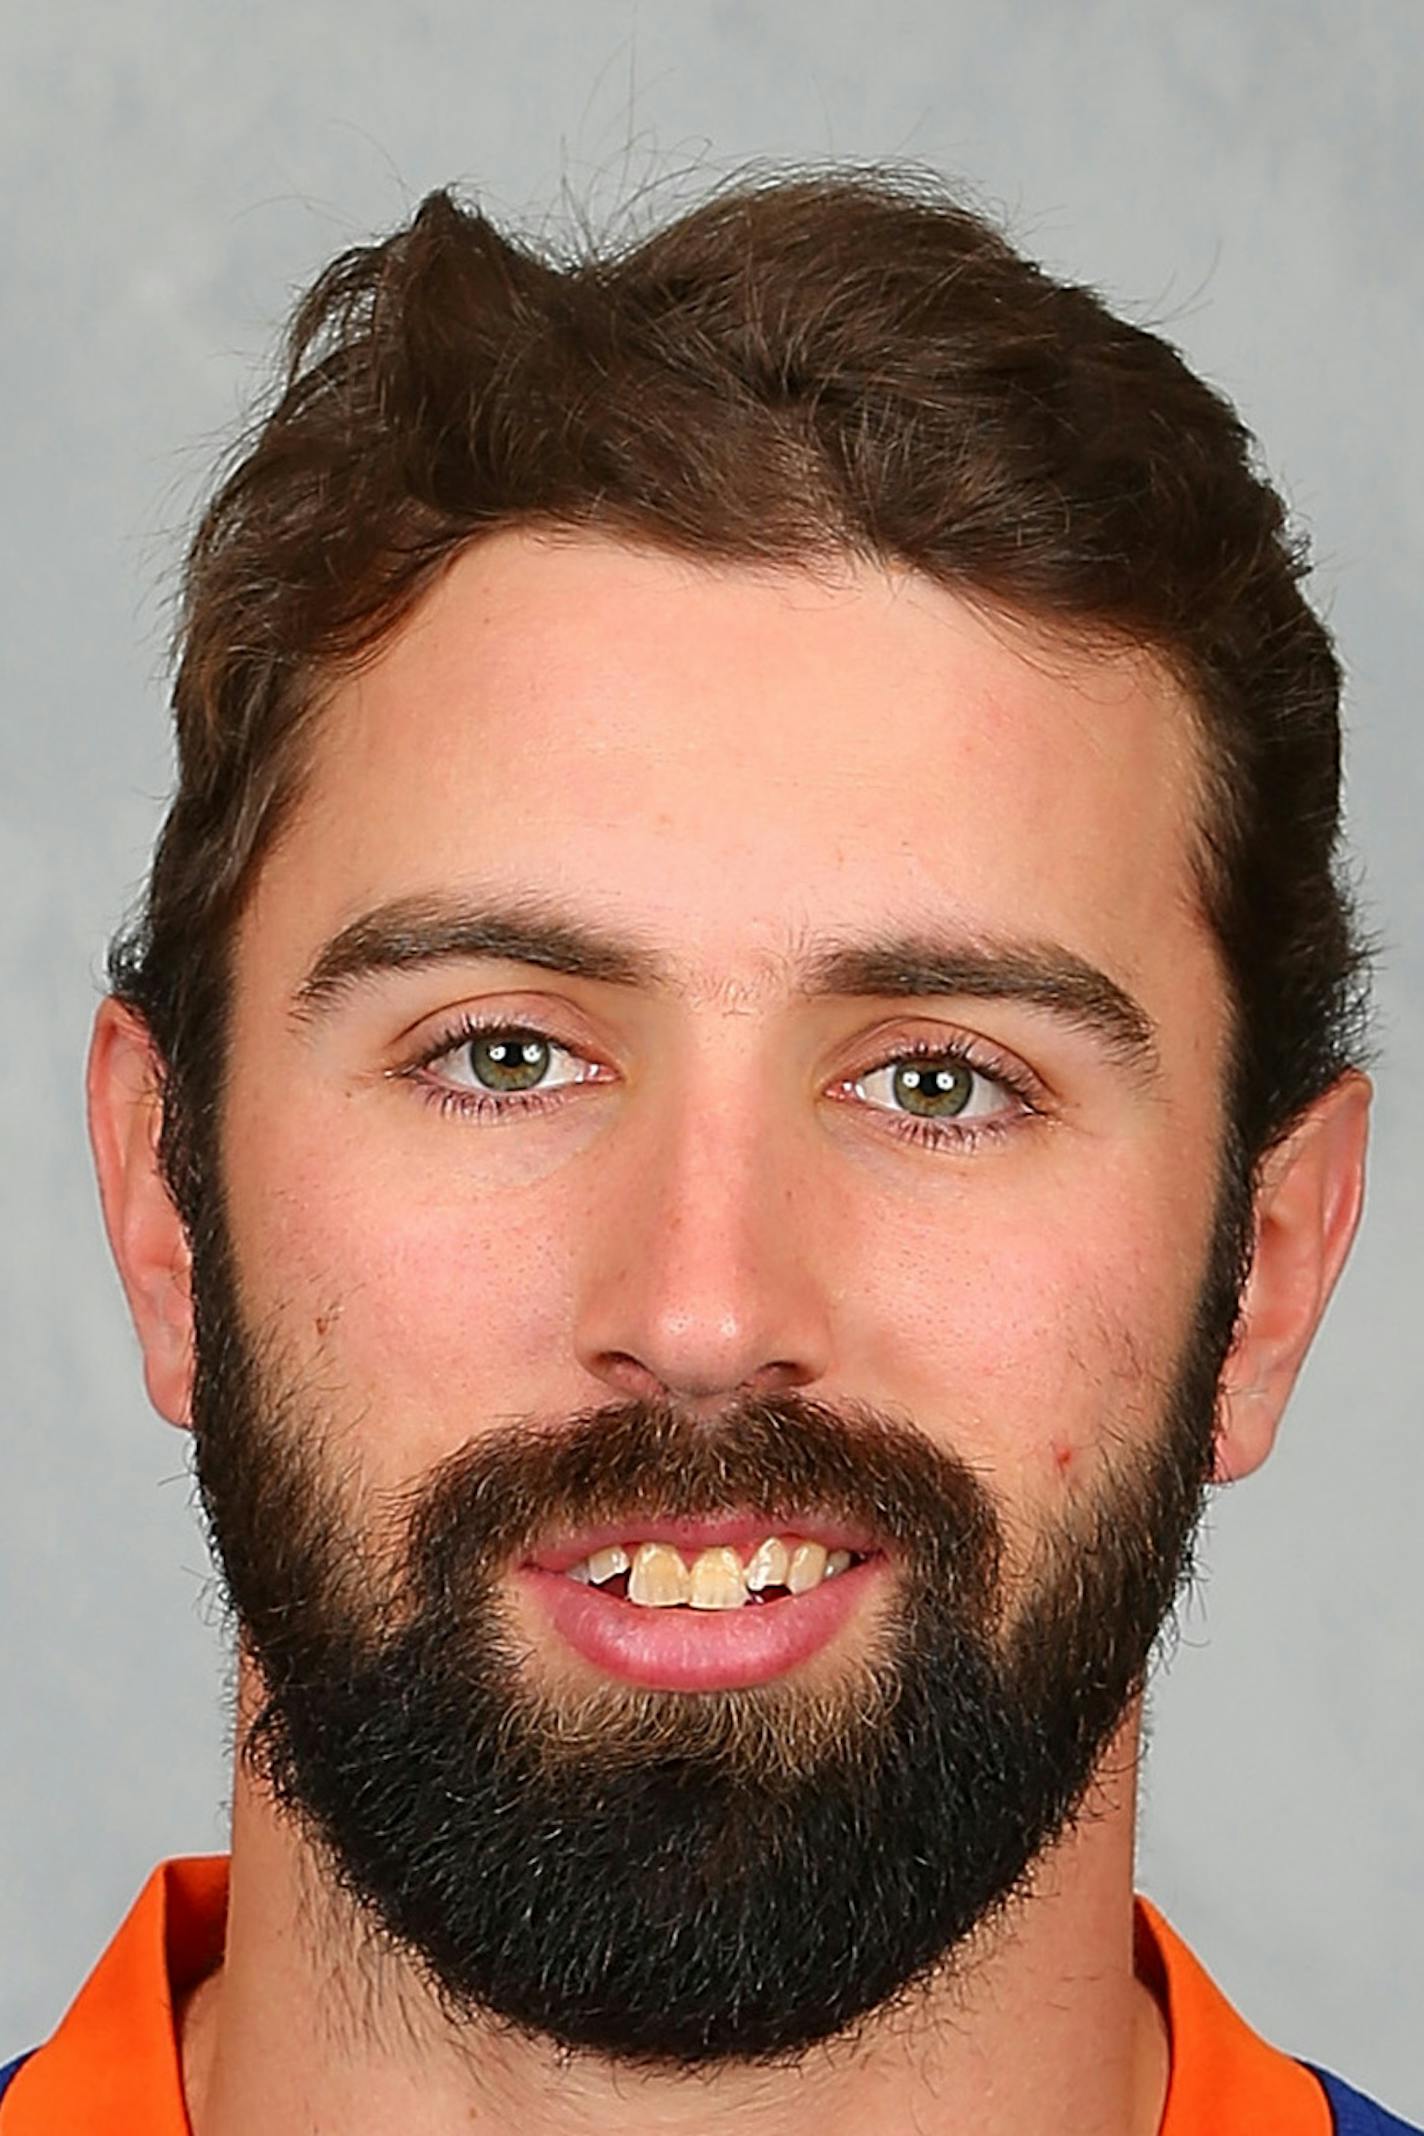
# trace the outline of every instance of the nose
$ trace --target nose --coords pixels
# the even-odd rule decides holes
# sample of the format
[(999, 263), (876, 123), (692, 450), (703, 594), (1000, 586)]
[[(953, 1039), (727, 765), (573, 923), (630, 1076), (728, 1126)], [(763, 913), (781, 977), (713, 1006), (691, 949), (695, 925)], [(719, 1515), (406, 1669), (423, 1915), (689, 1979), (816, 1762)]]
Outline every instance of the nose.
[(715, 1105), (688, 1100), (645, 1124), (603, 1168), (577, 1309), (576, 1347), (582, 1368), (623, 1397), (675, 1398), (682, 1408), (713, 1411), (738, 1394), (762, 1394), (804, 1388), (823, 1378), (831, 1364), (831, 1301), (819, 1271), (826, 1230), (813, 1219), (814, 1159), (806, 1143), (730, 1100)]

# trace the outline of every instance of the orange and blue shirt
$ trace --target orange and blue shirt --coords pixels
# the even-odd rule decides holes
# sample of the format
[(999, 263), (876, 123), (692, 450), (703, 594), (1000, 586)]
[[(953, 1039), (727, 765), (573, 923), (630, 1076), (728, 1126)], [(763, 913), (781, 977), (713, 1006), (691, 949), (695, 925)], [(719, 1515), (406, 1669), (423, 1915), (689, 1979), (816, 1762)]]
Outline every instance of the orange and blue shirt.
[[(227, 1855), (172, 1859), (156, 1867), (115, 1936), (49, 2041), (0, 2069), (0, 2136), (193, 2136), (184, 2101), (176, 2012), (189, 1991), (222, 1961), (228, 1893)], [(1328, 2074), (1279, 2052), (1250, 2030), (1153, 1905), (1137, 1900), (1138, 1967), (1162, 2003), (1170, 2040), (1170, 2078), (1159, 2136), (1424, 2136)]]

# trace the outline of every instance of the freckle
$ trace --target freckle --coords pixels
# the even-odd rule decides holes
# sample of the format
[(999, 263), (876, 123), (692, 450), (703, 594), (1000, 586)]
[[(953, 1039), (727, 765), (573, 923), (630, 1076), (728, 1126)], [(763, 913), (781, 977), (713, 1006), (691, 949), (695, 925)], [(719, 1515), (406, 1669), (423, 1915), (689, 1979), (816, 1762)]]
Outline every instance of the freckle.
[(316, 1314), (314, 1322), (315, 1332), (319, 1340), (326, 1336), (335, 1322), (340, 1317), (341, 1307), (339, 1303), (334, 1303)]

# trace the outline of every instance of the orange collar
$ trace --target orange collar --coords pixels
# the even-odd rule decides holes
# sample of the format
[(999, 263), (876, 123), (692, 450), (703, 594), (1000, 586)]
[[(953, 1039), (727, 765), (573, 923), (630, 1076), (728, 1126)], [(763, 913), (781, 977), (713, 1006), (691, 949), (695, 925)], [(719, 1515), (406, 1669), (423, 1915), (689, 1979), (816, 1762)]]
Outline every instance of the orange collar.
[[(221, 1961), (229, 1884), (227, 1855), (171, 1859), (156, 1868), (54, 2035), (21, 2069), (0, 2107), (3, 2136), (114, 2136), (192, 2136), (183, 2097), (174, 2010), (186, 1992)], [(1171, 2074), (1161, 2136), (1310, 2136), (1330, 2136), (1331, 2114), (1322, 2089), (1307, 2069), (1267, 2045), (1245, 2024), (1150, 1902), (1137, 1900), (1138, 1971), (1158, 1996), (1167, 2015), (1171, 2042)]]
[(222, 1959), (226, 1918), (229, 1857), (222, 1855), (168, 1860), (155, 1869), (53, 2036), (20, 2070), (0, 2106), (2, 2136), (47, 2136), (62, 2129), (67, 2135), (192, 2136), (183, 2096), (174, 2009), (184, 1992)]
[(1137, 1971), (1155, 1993), (1166, 2015), (1171, 2046), (1171, 2070), (1159, 2136), (1246, 2136), (1268, 2130), (1275, 2136), (1332, 2136), (1333, 2117), (1323, 2088), (1307, 2068), (1269, 2045), (1244, 2022), (1189, 1949), (1150, 1902), (1139, 1896), (1136, 1901)]

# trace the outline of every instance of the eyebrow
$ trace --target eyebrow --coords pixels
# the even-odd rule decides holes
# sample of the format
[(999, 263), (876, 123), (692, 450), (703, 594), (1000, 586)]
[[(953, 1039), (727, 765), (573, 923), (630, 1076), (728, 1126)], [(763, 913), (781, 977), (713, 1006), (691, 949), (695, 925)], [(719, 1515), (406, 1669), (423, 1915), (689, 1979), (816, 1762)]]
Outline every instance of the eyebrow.
[[(1119, 983), (1074, 952), (1053, 942), (973, 938), (915, 926), (863, 938), (832, 936), (799, 940), (795, 952), (778, 957), (795, 991), (807, 997), (1009, 1000), (1042, 1010), (1099, 1040), (1117, 1063), (1150, 1076), (1158, 1066), (1155, 1028), (1145, 1009)], [(643, 941), (594, 926), (535, 895), (473, 902), (429, 896), (398, 899), (372, 909), (341, 929), (322, 947), (295, 993), (292, 1011), (301, 1022), (319, 1020), (353, 989), (387, 974), (490, 959), (520, 964), (582, 980), (649, 991), (696, 991), (687, 966)]]

